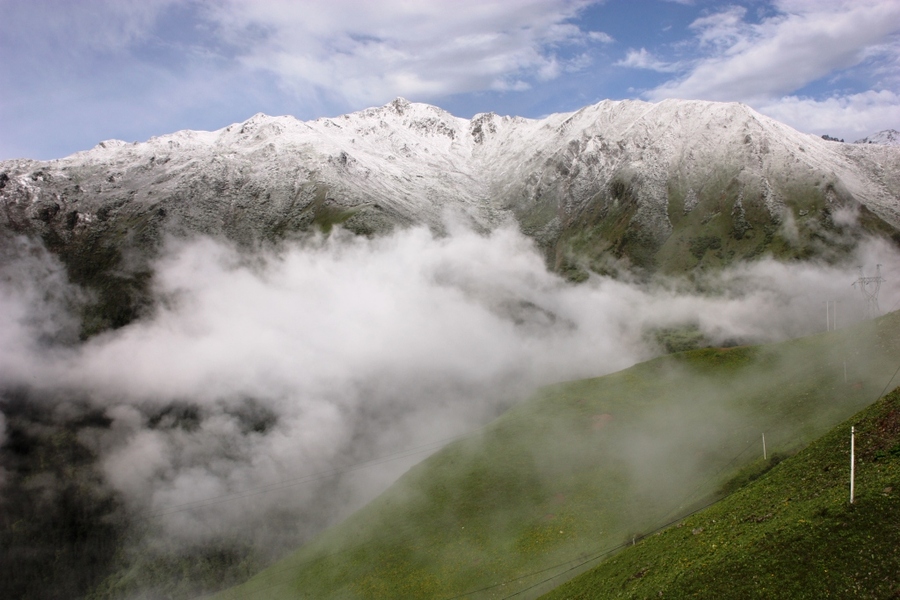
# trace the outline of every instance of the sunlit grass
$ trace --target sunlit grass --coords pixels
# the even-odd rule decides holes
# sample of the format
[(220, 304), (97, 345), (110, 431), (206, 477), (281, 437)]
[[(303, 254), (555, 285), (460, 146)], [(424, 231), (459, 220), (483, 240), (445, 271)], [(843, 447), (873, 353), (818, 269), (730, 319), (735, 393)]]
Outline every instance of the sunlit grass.
[[(548, 595), (547, 599), (654, 598), (892, 598), (900, 594), (900, 450), (900, 389), (836, 428), (796, 456), (779, 463), (772, 470), (709, 509), (695, 515), (625, 551)], [(851, 424), (857, 428), (857, 470), (855, 503), (849, 503), (849, 437)]]

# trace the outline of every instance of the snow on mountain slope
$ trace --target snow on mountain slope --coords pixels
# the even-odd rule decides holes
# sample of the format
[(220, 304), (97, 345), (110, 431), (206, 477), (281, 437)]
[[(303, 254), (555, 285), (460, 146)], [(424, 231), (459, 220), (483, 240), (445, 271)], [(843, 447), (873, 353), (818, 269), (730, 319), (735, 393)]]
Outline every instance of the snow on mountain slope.
[[(569, 114), (553, 115), (541, 121), (519, 122), (494, 136), (487, 136), (482, 156), (491, 157), (491, 197), (497, 208), (512, 210), (525, 230), (550, 246), (562, 232), (587, 219), (589, 211), (599, 212), (599, 220), (609, 220), (617, 208), (630, 225), (644, 229), (640, 242), (661, 245), (674, 233), (673, 217), (697, 211), (701, 225), (730, 220), (719, 227), (729, 229), (731, 238), (751, 234), (755, 204), (766, 213), (770, 229), (786, 220), (794, 222), (813, 218), (802, 188), (820, 197), (822, 206), (816, 218), (829, 224), (830, 212), (867, 208), (895, 228), (900, 222), (897, 199), (900, 194), (898, 153), (830, 144), (818, 137), (799, 133), (740, 104), (669, 100), (657, 104), (605, 101)], [(630, 215), (620, 210), (626, 200), (635, 202)], [(624, 196), (611, 198), (620, 187)]]
[[(222, 234), (241, 243), (280, 238), (317, 225), (326, 229), (338, 223), (355, 232), (369, 234), (419, 222), (441, 230), (446, 214), (461, 216), (477, 228), (490, 229), (512, 218), (558, 262), (573, 248), (589, 246), (594, 255), (607, 252), (648, 268), (684, 269), (701, 260), (714, 260), (695, 249), (697, 237), (717, 236), (722, 260), (771, 251), (780, 227), (791, 226), (781, 246), (796, 244), (797, 232), (811, 236), (833, 226), (836, 212), (861, 212), (882, 231), (900, 229), (900, 148), (874, 144), (836, 144), (796, 131), (741, 104), (670, 100), (654, 104), (638, 101), (608, 101), (538, 120), (482, 114), (466, 121), (438, 108), (397, 99), (386, 105), (342, 116), (302, 122), (292, 117), (257, 115), (214, 132), (183, 131), (133, 144), (112, 140), (60, 160), (41, 162), (24, 160), (0, 162), (0, 223), (15, 231), (35, 231), (63, 246), (83, 238), (88, 231), (116, 231), (118, 241), (141, 247), (154, 244), (164, 231)], [(695, 257), (673, 262), (667, 256), (684, 254), (693, 243)]]
[(875, 144), (895, 146), (900, 146), (900, 131), (892, 129), (884, 130), (856, 141), (855, 144)]

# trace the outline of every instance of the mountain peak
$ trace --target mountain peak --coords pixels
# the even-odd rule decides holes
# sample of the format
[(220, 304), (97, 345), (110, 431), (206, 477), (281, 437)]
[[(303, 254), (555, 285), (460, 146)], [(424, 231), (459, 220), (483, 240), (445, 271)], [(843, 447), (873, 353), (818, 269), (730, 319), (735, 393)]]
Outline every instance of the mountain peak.
[(887, 129), (859, 140), (853, 143), (860, 144), (876, 144), (883, 145), (900, 146), (900, 131), (893, 129)]
[(408, 110), (411, 105), (409, 101), (402, 97), (398, 97), (393, 100), (384, 107), (390, 107), (394, 110), (399, 114), (402, 115)]
[(122, 140), (116, 139), (109, 139), (99, 142), (95, 147), (95, 149), (109, 149), (122, 147), (128, 145), (128, 143)]

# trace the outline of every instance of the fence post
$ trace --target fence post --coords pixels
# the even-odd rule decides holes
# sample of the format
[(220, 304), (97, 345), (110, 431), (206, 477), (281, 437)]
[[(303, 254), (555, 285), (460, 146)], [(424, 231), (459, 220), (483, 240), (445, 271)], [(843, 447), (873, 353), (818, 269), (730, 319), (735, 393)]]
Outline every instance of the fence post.
[(853, 505), (854, 501), (855, 467), (855, 427), (851, 426), (850, 460), (850, 503)]

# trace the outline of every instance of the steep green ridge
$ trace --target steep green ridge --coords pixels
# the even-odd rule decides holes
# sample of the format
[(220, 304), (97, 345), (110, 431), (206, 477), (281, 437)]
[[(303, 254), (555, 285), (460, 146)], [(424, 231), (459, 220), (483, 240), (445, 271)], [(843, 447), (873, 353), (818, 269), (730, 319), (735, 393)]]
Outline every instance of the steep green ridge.
[[(768, 256), (784, 261), (817, 258), (828, 261), (837, 261), (849, 254), (865, 236), (880, 237), (898, 242), (895, 229), (847, 195), (837, 193), (834, 184), (823, 181), (800, 184), (783, 182), (786, 201), (783, 215), (773, 217), (766, 207), (766, 190), (760, 188), (757, 182), (743, 181), (742, 168), (736, 167), (730, 171), (717, 172), (707, 180), (693, 182), (675, 177), (667, 183), (667, 216), (671, 229), (661, 233), (641, 224), (636, 217), (641, 187), (638, 174), (623, 174), (613, 179), (607, 188), (596, 194), (581, 212), (566, 219), (552, 250), (555, 267), (562, 272), (584, 268), (602, 273), (610, 272), (611, 261), (623, 260), (639, 272), (677, 274), (690, 274), (697, 270), (714, 270), (742, 261)], [(859, 218), (851, 224), (842, 222), (839, 214), (852, 210)], [(685, 198), (690, 192), (692, 200), (689, 204)], [(526, 222), (522, 229), (529, 231)]]
[(800, 449), (877, 398), (900, 360), (900, 313), (858, 327), (770, 346), (699, 350), (659, 358), (612, 375), (551, 386), (480, 431), (443, 449), (411, 470), (378, 499), (292, 555), (218, 598), (501, 598), (530, 587), (521, 597), (536, 597), (560, 581), (532, 587), (564, 564), (575, 565), (588, 556), (641, 536), (717, 497), (722, 486), (761, 455), (761, 433), (765, 433), (769, 452), (791, 452)]
[[(780, 463), (764, 476), (713, 506), (623, 552), (547, 595), (547, 599), (653, 598), (769, 598), (900, 598), (900, 451), (900, 388), (840, 425), (799, 454)], [(855, 503), (849, 504), (849, 461), (851, 424), (856, 426), (856, 456)]]

